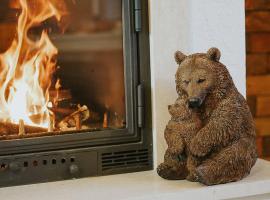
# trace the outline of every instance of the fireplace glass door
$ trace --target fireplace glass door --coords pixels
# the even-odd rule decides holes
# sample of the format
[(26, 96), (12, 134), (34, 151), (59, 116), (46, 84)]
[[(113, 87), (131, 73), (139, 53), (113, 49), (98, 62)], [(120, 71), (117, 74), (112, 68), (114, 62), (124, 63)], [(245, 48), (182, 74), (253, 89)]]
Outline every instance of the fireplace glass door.
[(125, 130), (128, 124), (127, 113), (130, 108), (133, 89), (131, 88), (133, 84), (126, 72), (131, 70), (126, 65), (128, 59), (125, 54), (130, 54), (127, 49), (123, 54), (127, 41), (124, 37), (124, 21), (122, 0), (117, 0), (2, 0), (0, 10), (0, 140), (6, 140), (81, 133), (90, 134), (94, 132), (110, 130)]
[(77, 178), (148, 170), (153, 168), (152, 155), (151, 99), (148, 16), (148, 1), (136, 0), (0, 0), (0, 187)]

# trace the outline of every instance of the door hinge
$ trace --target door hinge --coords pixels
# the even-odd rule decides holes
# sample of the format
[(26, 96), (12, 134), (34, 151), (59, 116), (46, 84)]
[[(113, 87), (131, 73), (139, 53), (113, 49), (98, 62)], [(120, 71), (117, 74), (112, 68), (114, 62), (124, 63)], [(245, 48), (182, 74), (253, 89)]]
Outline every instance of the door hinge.
[(138, 127), (140, 128), (144, 127), (144, 109), (145, 111), (144, 106), (144, 88), (142, 84), (141, 84), (137, 86), (137, 105), (138, 121)]
[(135, 30), (136, 32), (140, 32), (142, 29), (142, 13), (141, 0), (134, 0), (134, 10), (135, 24), (134, 22), (135, 26)]

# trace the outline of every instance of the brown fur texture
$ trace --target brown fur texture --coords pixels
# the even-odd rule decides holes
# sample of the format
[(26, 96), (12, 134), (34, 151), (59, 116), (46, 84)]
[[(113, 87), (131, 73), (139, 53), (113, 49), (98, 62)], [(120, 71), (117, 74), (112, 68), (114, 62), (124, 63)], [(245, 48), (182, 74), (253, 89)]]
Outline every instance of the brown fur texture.
[(168, 145), (164, 158), (164, 163), (160, 164), (157, 170), (158, 174), (162, 177), (166, 179), (183, 179), (187, 177), (187, 175), (189, 180), (194, 180), (194, 171), (196, 166), (200, 163), (200, 159), (193, 157), (190, 153), (188, 148), (190, 143), (192, 139), (198, 131), (202, 126), (198, 113), (188, 108), (187, 102), (185, 98), (179, 97), (173, 105), (169, 105), (168, 108), (171, 118), (166, 127), (164, 133), (165, 139)]
[[(255, 164), (257, 157), (255, 138), (255, 129), (253, 120), (245, 99), (237, 90), (227, 69), (223, 64), (219, 62), (220, 56), (220, 51), (216, 48), (210, 48), (207, 53), (199, 53), (186, 56), (180, 52), (176, 52), (175, 58), (179, 66), (176, 75), (176, 86), (178, 95), (182, 98), (186, 98), (192, 107), (193, 112), (199, 112), (202, 126), (187, 146), (191, 155), (195, 158), (200, 161), (193, 171), (194, 172), (190, 180), (197, 181), (207, 185), (212, 185), (226, 183), (240, 180), (249, 174), (252, 167)], [(188, 169), (184, 162), (180, 164), (185, 167), (177, 170), (182, 171)], [(197, 104), (191, 104), (195, 99)], [(171, 177), (174, 175), (171, 170)], [(179, 175), (178, 171), (175, 175)], [(175, 137), (176, 141), (179, 138)]]

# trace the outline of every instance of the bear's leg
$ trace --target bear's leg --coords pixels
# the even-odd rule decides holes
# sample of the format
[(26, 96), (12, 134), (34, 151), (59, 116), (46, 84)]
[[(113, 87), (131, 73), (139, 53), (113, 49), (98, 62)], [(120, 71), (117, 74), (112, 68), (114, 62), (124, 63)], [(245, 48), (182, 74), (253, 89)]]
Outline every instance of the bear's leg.
[(226, 183), (240, 180), (249, 174), (252, 167), (255, 163), (257, 158), (257, 154), (255, 151), (255, 142), (250, 142), (250, 140), (243, 138), (236, 142), (230, 146), (223, 149), (220, 152), (206, 160), (199, 166), (194, 170), (198, 178), (198, 181), (206, 185), (212, 185)]
[(185, 179), (188, 173), (188, 171), (186, 165), (186, 159), (183, 159), (183, 157), (179, 158), (181, 157), (174, 155), (170, 154), (168, 150), (167, 150), (164, 157), (164, 162), (159, 165), (157, 169), (157, 171), (158, 175), (165, 179), (174, 180), (180, 180)]
[(195, 169), (197, 169), (195, 168), (201, 164), (201, 159), (199, 158), (197, 158), (191, 155), (188, 155), (187, 162), (187, 166), (188, 172), (189, 172), (187, 177), (185, 178), (188, 180), (194, 182), (198, 181), (198, 177), (197, 177)]

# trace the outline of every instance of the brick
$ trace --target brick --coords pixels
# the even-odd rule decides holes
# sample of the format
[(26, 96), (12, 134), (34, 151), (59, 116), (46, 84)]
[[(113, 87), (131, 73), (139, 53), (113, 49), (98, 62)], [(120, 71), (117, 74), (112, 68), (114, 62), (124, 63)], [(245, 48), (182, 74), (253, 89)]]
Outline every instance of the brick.
[(259, 157), (261, 157), (263, 153), (263, 137), (259, 136), (256, 137), (256, 142), (258, 154)]
[(270, 31), (270, 22), (269, 24), (270, 18), (270, 12), (268, 11), (257, 11), (253, 12), (247, 12), (246, 15), (246, 31), (249, 32), (267, 31)]
[(251, 76), (247, 77), (247, 91), (248, 95), (256, 95), (254, 96), (261, 95), (270, 95), (270, 75), (266, 75), (262, 76)]
[(270, 9), (270, 1), (268, 0), (245, 0), (245, 6), (246, 10), (263, 10)]
[(270, 137), (268, 136), (266, 137), (264, 137), (262, 141), (263, 145), (262, 143), (262, 156), (265, 157), (270, 157)]
[(259, 53), (266, 53), (270, 52), (270, 33), (265, 33), (261, 32), (263, 33), (255, 33), (247, 34), (247, 50), (248, 52)]
[(269, 73), (270, 73), (270, 64), (268, 64), (268, 55), (266, 54), (247, 54), (246, 60), (247, 66), (247, 75), (263, 75)]
[(270, 118), (255, 118), (254, 121), (255, 119), (256, 130), (257, 136), (267, 136), (269, 135), (270, 137)]
[(247, 102), (251, 112), (254, 117), (256, 114), (256, 96), (247, 96)]
[(256, 116), (261, 117), (270, 116), (270, 96), (258, 96), (256, 102)]

